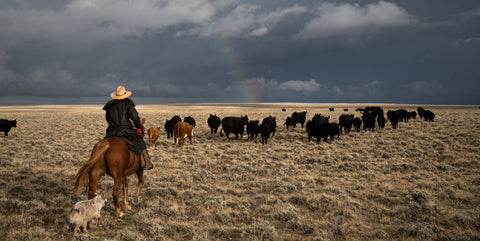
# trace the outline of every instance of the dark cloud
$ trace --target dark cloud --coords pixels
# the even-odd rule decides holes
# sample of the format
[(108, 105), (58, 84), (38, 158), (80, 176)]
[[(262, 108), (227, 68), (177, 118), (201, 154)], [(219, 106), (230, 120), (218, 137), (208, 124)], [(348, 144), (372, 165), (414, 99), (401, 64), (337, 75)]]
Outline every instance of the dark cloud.
[(134, 92), (134, 97), (146, 101), (216, 101), (220, 102), (241, 101), (368, 102), (386, 102), (448, 104), (479, 104), (480, 51), (480, 8), (476, 0), (440, 1), (433, 5), (418, 1), (399, 0), (381, 1), (362, 0), (352, 1), (268, 1), (212, 0), (208, 1), (148, 0), (128, 1), (124, 0), (16, 1), (0, 0), (0, 99), (0, 103), (20, 102), (26, 99), (49, 102), (104, 101), (117, 85), (123, 85)]

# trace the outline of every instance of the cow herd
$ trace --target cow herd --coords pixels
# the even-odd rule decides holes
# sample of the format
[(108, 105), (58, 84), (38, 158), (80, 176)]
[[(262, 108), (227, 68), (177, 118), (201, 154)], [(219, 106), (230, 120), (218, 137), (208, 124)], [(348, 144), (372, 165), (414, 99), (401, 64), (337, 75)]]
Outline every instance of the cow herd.
[[(360, 112), (362, 116), (356, 116), (353, 114), (342, 114), (339, 118), (339, 123), (330, 120), (330, 116), (324, 116), (321, 114), (315, 114), (311, 120), (306, 120), (307, 111), (292, 113), (285, 121), (286, 129), (293, 128), (300, 124), (302, 129), (305, 126), (309, 142), (312, 138), (316, 138), (318, 144), (322, 138), (326, 142), (329, 136), (331, 141), (343, 134), (349, 134), (353, 126), (355, 131), (360, 132), (363, 124), (363, 130), (374, 131), (376, 127), (381, 129), (385, 127), (386, 121), (382, 107), (368, 106), (363, 109), (357, 107), (356, 112)], [(269, 138), (274, 136), (276, 131), (277, 123), (276, 117), (270, 116), (264, 118), (261, 122), (258, 120), (249, 120), (247, 115), (238, 117), (225, 117), (222, 119), (216, 115), (210, 114), (207, 123), (210, 128), (210, 133), (215, 134), (221, 125), (220, 135), (225, 135), (229, 141), (233, 134), (235, 139), (242, 138), (246, 129), (248, 140), (253, 141), (260, 135), (262, 144), (267, 144)], [(166, 121), (164, 127), (167, 134), (167, 138), (174, 137), (176, 144), (183, 145), (185, 137), (189, 136), (190, 142), (193, 134), (193, 129), (196, 125), (195, 119), (190, 116), (185, 117), (182, 123), (180, 116), (175, 115), (170, 119)], [(436, 115), (431, 111), (418, 106), (417, 111), (408, 111), (404, 109), (392, 110), (388, 110), (386, 115), (393, 129), (398, 128), (398, 122), (407, 122), (411, 119), (415, 119), (417, 115), (427, 121), (434, 121)], [(10, 121), (11, 120), (0, 119), (0, 132), (5, 132), (4, 137), (8, 136), (8, 133), (12, 127), (16, 127), (16, 120)], [(150, 146), (154, 146), (160, 131), (160, 127), (150, 127), (148, 130), (149, 142)]]
[[(332, 142), (336, 137), (338, 138), (342, 134), (349, 134), (353, 127), (355, 131), (360, 132), (362, 127), (364, 131), (375, 131), (376, 127), (381, 129), (385, 128), (386, 121), (389, 121), (393, 129), (398, 128), (398, 122), (407, 122), (411, 119), (415, 119), (417, 115), (427, 121), (434, 121), (435, 114), (429, 110), (426, 110), (421, 107), (417, 108), (417, 111), (408, 111), (404, 109), (392, 110), (386, 111), (387, 119), (385, 118), (384, 111), (381, 107), (371, 106), (364, 108), (358, 108), (355, 112), (360, 112), (362, 116), (356, 116), (353, 114), (342, 114), (339, 118), (338, 122), (331, 121), (329, 116), (325, 116), (321, 114), (314, 114), (311, 120), (306, 120), (307, 111), (299, 112), (293, 112), (290, 116), (286, 117), (285, 123), (287, 131), (290, 127), (295, 128), (299, 123), (301, 128), (305, 127), (309, 142), (314, 137), (319, 144), (322, 138), (326, 143), (329, 137)], [(230, 116), (221, 118), (215, 114), (210, 114), (207, 123), (210, 129), (210, 134), (215, 134), (221, 126), (220, 135), (225, 135), (227, 140), (231, 140), (233, 134), (235, 139), (242, 138), (246, 129), (247, 141), (255, 141), (260, 134), (262, 144), (267, 144), (269, 138), (274, 136), (276, 131), (277, 123), (276, 117), (270, 116), (264, 118), (261, 122), (258, 120), (249, 120), (247, 115), (238, 117)], [(165, 129), (167, 133), (167, 138), (172, 137), (174, 131), (177, 126), (181, 125), (182, 129), (189, 130), (193, 129), (196, 125), (194, 117), (189, 116), (184, 118), (182, 123), (180, 116), (174, 116), (165, 122)], [(157, 133), (156, 137), (149, 134), (150, 144), (154, 146), (155, 141), (158, 136), (158, 131), (152, 129), (151, 133)], [(191, 132), (174, 135), (177, 144), (177, 138), (181, 138), (183, 143), (183, 138), (187, 136), (191, 138)]]
[[(307, 122), (306, 127), (309, 142), (313, 136), (317, 139), (318, 144), (322, 137), (326, 143), (328, 137), (333, 141), (335, 136), (339, 136), (343, 131), (346, 135), (351, 131), (352, 125), (357, 132), (360, 132), (362, 124), (365, 131), (374, 131), (376, 126), (382, 130), (385, 126), (386, 121), (383, 109), (379, 107), (371, 106), (363, 109), (359, 108), (355, 110), (359, 112), (363, 115), (360, 117), (355, 117), (354, 114), (342, 114), (339, 118), (339, 123), (329, 122), (330, 118), (329, 116), (323, 116), (320, 114), (315, 114), (313, 118)], [(419, 106), (416, 113), (415, 111), (408, 111), (404, 109), (390, 110), (387, 113), (387, 117), (390, 122), (393, 129), (398, 128), (398, 122), (407, 122), (411, 119), (415, 119), (418, 111), (420, 117), (427, 121), (434, 121), (435, 114), (429, 110), (426, 110)], [(291, 117), (287, 117), (286, 121), (287, 129), (289, 125), (292, 125), (292, 120), (294, 116), (299, 114), (295, 112)]]

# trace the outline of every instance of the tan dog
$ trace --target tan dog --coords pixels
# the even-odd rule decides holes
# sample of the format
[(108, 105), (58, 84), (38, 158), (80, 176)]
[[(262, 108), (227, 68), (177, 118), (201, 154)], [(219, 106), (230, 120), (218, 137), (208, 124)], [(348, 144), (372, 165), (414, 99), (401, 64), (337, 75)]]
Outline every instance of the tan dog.
[(159, 133), (160, 127), (151, 127), (148, 129), (149, 145), (155, 147), (155, 144), (159, 136)]
[(188, 136), (190, 140), (190, 144), (194, 144), (192, 142), (193, 132), (193, 128), (189, 123), (185, 122), (178, 122), (174, 127), (174, 137), (175, 145), (177, 145), (177, 141), (180, 147), (184, 145), (185, 141), (185, 137), (187, 137)]
[(98, 219), (102, 217), (100, 212), (106, 201), (107, 200), (104, 194), (99, 194), (92, 199), (78, 202), (74, 205), (70, 212), (70, 217), (69, 222), (75, 225), (74, 232), (75, 235), (79, 229), (80, 231), (80, 226), (83, 226), (83, 231), (87, 233), (87, 227), (89, 222), (94, 220), (96, 218)]

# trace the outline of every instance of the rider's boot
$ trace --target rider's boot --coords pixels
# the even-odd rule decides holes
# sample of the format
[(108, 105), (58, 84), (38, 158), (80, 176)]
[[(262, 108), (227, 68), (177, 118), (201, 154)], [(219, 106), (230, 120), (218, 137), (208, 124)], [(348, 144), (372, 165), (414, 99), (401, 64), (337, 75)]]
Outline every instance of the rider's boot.
[(148, 153), (147, 149), (146, 149), (141, 152), (141, 165), (144, 170), (149, 170), (153, 168), (153, 165), (150, 159), (150, 157)]

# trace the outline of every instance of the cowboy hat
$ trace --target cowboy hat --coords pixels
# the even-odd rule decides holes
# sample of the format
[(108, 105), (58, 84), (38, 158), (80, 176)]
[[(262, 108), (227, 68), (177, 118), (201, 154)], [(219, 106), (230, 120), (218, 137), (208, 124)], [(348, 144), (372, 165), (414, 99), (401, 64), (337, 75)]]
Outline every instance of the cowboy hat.
[(111, 93), (111, 98), (119, 100), (127, 98), (133, 93), (130, 91), (126, 91), (125, 87), (123, 86), (118, 86), (116, 90), (116, 91)]

